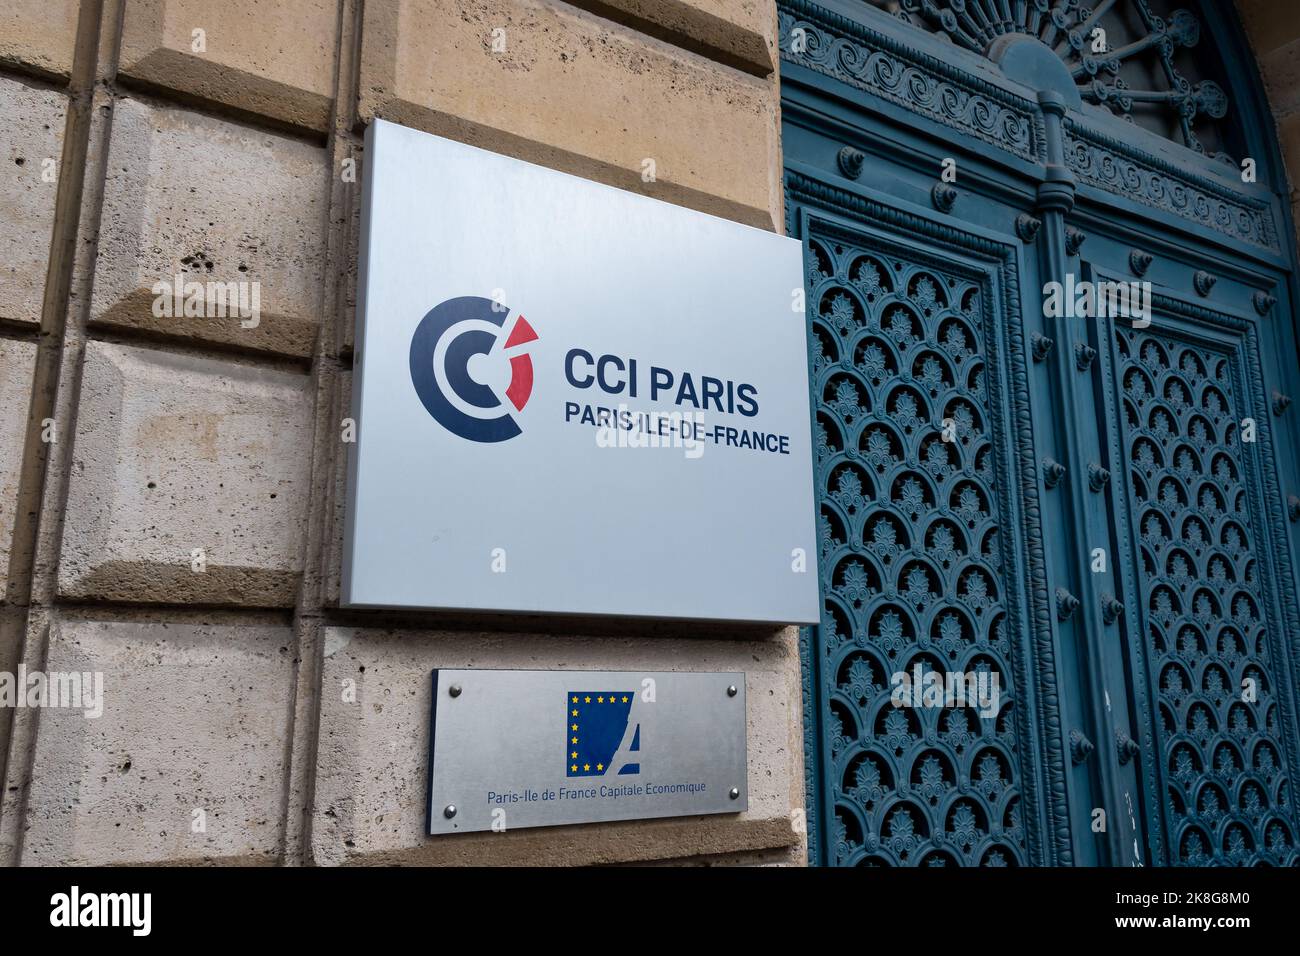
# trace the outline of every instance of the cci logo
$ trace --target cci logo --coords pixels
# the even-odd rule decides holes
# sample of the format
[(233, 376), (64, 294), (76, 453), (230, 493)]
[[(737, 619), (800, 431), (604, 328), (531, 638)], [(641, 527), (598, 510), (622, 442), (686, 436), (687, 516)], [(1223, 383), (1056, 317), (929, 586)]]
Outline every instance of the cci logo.
[(505, 403), (507, 399), (516, 411), (522, 411), (530, 397), (533, 383), (532, 358), (519, 348), (539, 337), (520, 314), (502, 343), (511, 312), (488, 298), (466, 296), (445, 300), (427, 313), (416, 328), (410, 345), (410, 372), (415, 391), (429, 414), (443, 427), (462, 438), (487, 443), (506, 441), (522, 432)]
[(639, 774), (640, 770), (640, 723), (632, 718), (636, 695), (633, 691), (602, 692), (592, 691), (570, 691), (567, 695), (566, 776), (571, 777)]

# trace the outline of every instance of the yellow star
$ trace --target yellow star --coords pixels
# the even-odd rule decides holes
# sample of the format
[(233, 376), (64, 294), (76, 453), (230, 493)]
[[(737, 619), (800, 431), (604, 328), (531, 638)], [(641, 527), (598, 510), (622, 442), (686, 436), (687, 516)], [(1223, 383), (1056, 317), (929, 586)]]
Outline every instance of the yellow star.
[(571, 725), (571, 730), (576, 731), (579, 729), (577, 724), (575, 723)]
[(612, 705), (613, 704), (617, 702), (614, 696), (610, 696), (609, 701)]
[(576, 772), (577, 772), (578, 768), (576, 764), (571, 765), (571, 771)]
[(584, 698), (584, 702), (586, 703), (590, 703), (591, 702), (591, 698), (589, 695)]
[(575, 717), (578, 716), (579, 712), (577, 709), (573, 709), (575, 710), (572, 710), (571, 715)]
[(622, 702), (627, 703), (629, 700), (628, 696), (624, 695), (622, 698)]
[(590, 769), (590, 764), (584, 764), (583, 766), (583, 770), (585, 771), (589, 771)]
[(602, 696), (598, 696), (597, 698), (597, 702), (599, 703), (603, 703), (604, 701), (604, 697)]
[(575, 695), (572, 699), (572, 703), (576, 703), (575, 704), (579, 702), (579, 698)]
[(598, 763), (597, 766), (597, 770), (602, 772), (604, 768), (602, 763)]
[(577, 751), (573, 751), (572, 753), (571, 751), (571, 758), (576, 759), (577, 755), (578, 757), (578, 753)]
[(571, 743), (575, 745), (578, 743), (578, 739), (576, 736), (571, 738)]

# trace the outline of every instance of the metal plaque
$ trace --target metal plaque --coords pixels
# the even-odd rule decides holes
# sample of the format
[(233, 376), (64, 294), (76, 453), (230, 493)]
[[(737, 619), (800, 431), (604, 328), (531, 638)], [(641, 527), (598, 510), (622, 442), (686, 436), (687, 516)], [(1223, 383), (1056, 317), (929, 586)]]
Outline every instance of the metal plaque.
[(342, 592), (344, 606), (436, 608), (810, 624), (820, 619), (801, 244), (793, 239), (381, 121), (367, 129), (353, 419)]
[(428, 831), (431, 835), (619, 820), (737, 812), (747, 810), (746, 711), (744, 673), (481, 670), (438, 670), (433, 673)]

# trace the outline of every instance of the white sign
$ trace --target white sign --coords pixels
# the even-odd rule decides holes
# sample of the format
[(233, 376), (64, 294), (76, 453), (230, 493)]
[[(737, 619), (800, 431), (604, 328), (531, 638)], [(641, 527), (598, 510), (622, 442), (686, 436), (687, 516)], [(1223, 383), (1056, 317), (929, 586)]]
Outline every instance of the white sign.
[(469, 609), (797, 623), (819, 619), (802, 259), (797, 241), (378, 120), (367, 131), (357, 348), (343, 596), (345, 606)]

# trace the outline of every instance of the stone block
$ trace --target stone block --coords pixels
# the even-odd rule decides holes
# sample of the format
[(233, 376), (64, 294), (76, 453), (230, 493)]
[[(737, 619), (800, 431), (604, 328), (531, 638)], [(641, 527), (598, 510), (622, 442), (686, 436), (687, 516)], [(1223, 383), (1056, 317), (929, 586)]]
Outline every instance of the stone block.
[(295, 0), (291, 3), (256, 0), (128, 0), (124, 19), (119, 73), (135, 80), (301, 127), (322, 131), (328, 128), (334, 87), (340, 13), (338, 0)]
[(91, 311), (92, 322), (296, 356), (311, 355), (319, 325), (325, 268), (328, 166), (324, 149), (308, 143), (190, 111), (151, 106), (136, 99), (120, 99), (115, 107)]
[[(0, 66), (23, 70), (49, 79), (66, 80), (71, 76), (79, 12), (82, 5), (79, 0), (5, 0), (0, 5)], [(6, 109), (3, 114), (8, 117), (17, 115)]]
[(741, 69), (763, 75), (773, 71), (777, 28), (775, 4), (766, 0), (575, 0), (575, 5), (597, 14), (610, 18)]
[(54, 222), (68, 98), (59, 92), (30, 87), (15, 80), (0, 79), (0, 114), (6, 118), (0, 126), (0, 318), (40, 324)]
[(312, 427), (310, 378), (303, 375), (140, 348), (91, 342), (86, 349), (58, 577), (62, 596), (127, 602), (227, 604), (287, 608), (295, 603), (307, 517)]
[(363, 120), (379, 117), (526, 160), (767, 229), (779, 228), (781, 217), (776, 83), (732, 69), (609, 21), (549, 0), (377, 0), (366, 4), (363, 30), (359, 113)]
[(83, 686), (100, 686), (92, 675), (102, 674), (102, 712), (97, 718), (84, 707), (47, 707), (40, 712), (22, 855), (23, 865), (181, 863), (274, 864), (282, 855), (284, 774), (292, 694), (292, 634), (284, 627), (77, 621), (52, 627), (45, 675), (80, 673)]
[(0, 338), (0, 409), (4, 410), (0, 417), (0, 602), (4, 601), (4, 589), (9, 573), (9, 564), (30, 402), (37, 349), (35, 343)]

